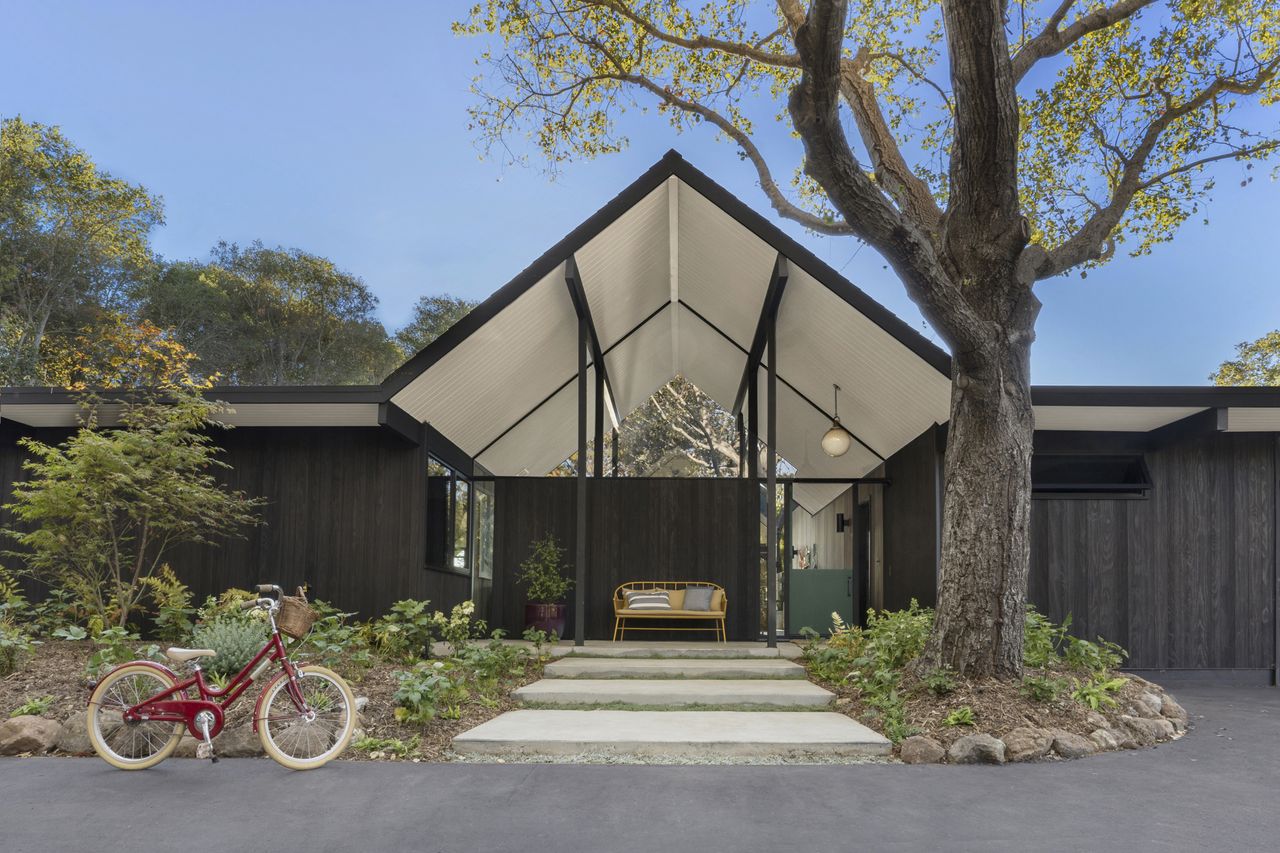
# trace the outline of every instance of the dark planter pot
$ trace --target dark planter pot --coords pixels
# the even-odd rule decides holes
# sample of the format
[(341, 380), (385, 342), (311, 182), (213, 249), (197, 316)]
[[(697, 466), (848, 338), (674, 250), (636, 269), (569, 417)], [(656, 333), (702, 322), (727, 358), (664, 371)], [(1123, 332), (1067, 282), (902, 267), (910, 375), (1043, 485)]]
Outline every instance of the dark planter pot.
[(529, 628), (536, 628), (549, 634), (553, 633), (558, 637), (564, 638), (567, 608), (565, 604), (526, 603), (525, 608), (525, 625)]

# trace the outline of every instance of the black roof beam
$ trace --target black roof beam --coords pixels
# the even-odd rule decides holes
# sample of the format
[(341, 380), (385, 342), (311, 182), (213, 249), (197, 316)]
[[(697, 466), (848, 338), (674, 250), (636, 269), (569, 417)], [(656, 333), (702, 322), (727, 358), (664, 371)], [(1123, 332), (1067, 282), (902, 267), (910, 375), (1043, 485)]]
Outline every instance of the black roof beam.
[(776, 259), (769, 285), (764, 298), (740, 383), (731, 412), (735, 416), (741, 412), (746, 396), (749, 384), (756, 375), (767, 340), (767, 331), (771, 322), (775, 322), (788, 279), (788, 262), (780, 252)]
[(588, 332), (593, 365), (600, 374), (605, 388), (610, 416), (614, 426), (618, 426), (621, 420), (616, 404), (616, 400), (605, 362), (604, 355), (577, 264), (575, 256), (571, 255), (565, 262), (565, 281), (578, 318), (585, 322)]

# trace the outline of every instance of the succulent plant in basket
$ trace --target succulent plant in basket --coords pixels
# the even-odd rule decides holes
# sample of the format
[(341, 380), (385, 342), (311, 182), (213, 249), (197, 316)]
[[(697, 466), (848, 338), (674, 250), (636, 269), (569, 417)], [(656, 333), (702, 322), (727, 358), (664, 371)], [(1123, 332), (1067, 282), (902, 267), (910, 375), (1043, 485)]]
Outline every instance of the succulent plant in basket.
[(562, 638), (565, 632), (566, 606), (564, 602), (573, 581), (565, 574), (564, 549), (553, 534), (548, 535), (531, 543), (530, 555), (520, 566), (516, 576), (516, 582), (526, 587), (525, 623), (527, 627), (535, 628)]

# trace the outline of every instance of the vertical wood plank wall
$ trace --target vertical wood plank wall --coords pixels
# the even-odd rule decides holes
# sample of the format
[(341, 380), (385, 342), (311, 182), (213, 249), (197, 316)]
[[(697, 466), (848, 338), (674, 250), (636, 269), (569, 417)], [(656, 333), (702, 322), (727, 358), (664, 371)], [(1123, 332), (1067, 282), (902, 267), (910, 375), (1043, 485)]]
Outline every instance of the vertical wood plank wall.
[(1146, 454), (1154, 486), (1149, 500), (1034, 500), (1029, 600), (1056, 620), (1072, 614), (1074, 634), (1089, 638), (1100, 635), (1121, 644), (1130, 651), (1129, 667), (1140, 669), (1265, 669), (1274, 666), (1275, 616), (1275, 440), (1271, 435), (1241, 433), (1201, 437)]
[[(639, 580), (702, 580), (722, 584), (730, 601), (726, 628), (730, 639), (756, 639), (759, 623), (759, 548), (752, 538), (758, 529), (758, 487), (746, 480), (614, 478), (588, 479), (588, 554), (586, 597), (587, 638), (610, 638), (613, 625), (611, 597), (618, 584)], [(565, 560), (573, 562), (572, 545), (576, 531), (573, 478), (498, 478), (495, 483), (495, 577), (491, 621), (518, 636), (523, 627), (524, 589), (512, 582), (520, 563), (527, 557), (531, 542), (551, 531), (567, 549)]]
[[(378, 428), (240, 428), (216, 436), (225, 451), (221, 458), (233, 467), (222, 477), (231, 486), (268, 501), (261, 514), (266, 523), (248, 531), (246, 537), (221, 540), (217, 546), (183, 546), (169, 559), (177, 575), (192, 588), (198, 600), (228, 588), (275, 581), (288, 590), (306, 582), (314, 596), (367, 619), (386, 610), (396, 599), (426, 598), (445, 611), (471, 594), (468, 576), (424, 569), (425, 460), (422, 449)], [(62, 440), (67, 431), (9, 429), (0, 435), (0, 504), (8, 502), (13, 481), (21, 478), (21, 451), (16, 446), (17, 434), (30, 434), (48, 442)]]
[(882, 608), (889, 610), (905, 609), (913, 597), (925, 608), (936, 604), (938, 527), (937, 496), (938, 459), (936, 426), (926, 431), (887, 460), (882, 467), (891, 482), (883, 491), (884, 560)]

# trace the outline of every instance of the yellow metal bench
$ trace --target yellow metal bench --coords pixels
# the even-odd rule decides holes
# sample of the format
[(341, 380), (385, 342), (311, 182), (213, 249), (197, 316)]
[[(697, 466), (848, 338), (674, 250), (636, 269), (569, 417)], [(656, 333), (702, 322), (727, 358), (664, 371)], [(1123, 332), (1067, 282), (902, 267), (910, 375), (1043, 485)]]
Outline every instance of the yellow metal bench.
[[(727, 612), (727, 598), (723, 587), (713, 583), (698, 581), (636, 581), (622, 584), (616, 588), (613, 598), (615, 616), (614, 641), (625, 639), (625, 631), (629, 627), (634, 631), (713, 631), (720, 642), (726, 642), (725, 620)], [(632, 610), (627, 607), (626, 592), (631, 591), (646, 591), (651, 590), (665, 591), (670, 594), (671, 610)], [(685, 591), (689, 586), (712, 587), (711, 609), (707, 611), (687, 610), (683, 609)], [(628, 621), (637, 620), (700, 620), (713, 622), (712, 627), (685, 627), (681, 626), (647, 627), (629, 626)]]

